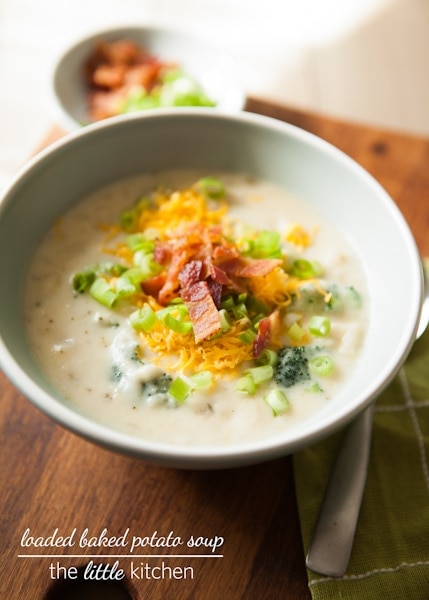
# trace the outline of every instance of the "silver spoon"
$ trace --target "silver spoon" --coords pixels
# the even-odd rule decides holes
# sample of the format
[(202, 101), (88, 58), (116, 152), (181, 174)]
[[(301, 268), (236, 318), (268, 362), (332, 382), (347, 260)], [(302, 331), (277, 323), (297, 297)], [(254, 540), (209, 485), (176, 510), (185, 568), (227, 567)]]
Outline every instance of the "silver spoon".
[[(370, 451), (373, 415), (373, 404), (356, 418), (348, 428), (334, 464), (319, 514), (306, 560), (307, 567), (315, 572), (332, 577), (341, 577), (345, 574), (350, 557), (364, 489), (366, 484)], [(424, 282), (424, 297), (419, 324), (416, 335), (416, 340), (423, 334), (429, 323), (429, 283), (423, 268)]]

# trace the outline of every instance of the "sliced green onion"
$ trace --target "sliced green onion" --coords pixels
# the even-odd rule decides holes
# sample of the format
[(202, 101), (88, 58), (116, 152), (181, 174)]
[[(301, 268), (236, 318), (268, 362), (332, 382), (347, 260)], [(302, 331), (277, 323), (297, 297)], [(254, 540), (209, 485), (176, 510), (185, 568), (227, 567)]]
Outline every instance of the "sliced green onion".
[(254, 241), (252, 252), (252, 256), (256, 258), (276, 258), (281, 256), (281, 237), (279, 233), (275, 231), (262, 230)]
[(251, 321), (252, 325), (257, 328), (259, 325), (259, 323), (262, 319), (266, 317), (266, 315), (262, 313), (260, 313), (251, 319)]
[(248, 296), (246, 300), (246, 305), (249, 312), (256, 314), (260, 314), (266, 317), (270, 311), (266, 304), (261, 301), (254, 296)]
[(154, 241), (147, 239), (145, 234), (141, 233), (133, 233), (135, 234), (130, 234), (125, 238), (125, 242), (128, 248), (134, 252), (138, 250), (142, 250), (146, 253), (152, 253), (154, 249), (155, 245)]
[(232, 324), (226, 309), (220, 309), (218, 313), (222, 332), (225, 332), (231, 329)]
[(165, 308), (157, 310), (156, 313), (157, 318), (161, 321), (163, 321), (164, 317), (171, 311), (171, 307), (165, 307)]
[(203, 389), (208, 387), (213, 383), (212, 373), (209, 371), (201, 371), (196, 373), (189, 377), (191, 384), (194, 389)]
[(247, 329), (239, 335), (239, 338), (242, 343), (246, 345), (253, 343), (257, 335), (252, 329)]
[(116, 279), (115, 285), (115, 289), (118, 297), (129, 297), (137, 292), (137, 287), (131, 281), (124, 277)]
[(232, 311), (233, 315), (236, 319), (240, 319), (244, 318), (248, 316), (248, 313), (246, 305), (242, 302), (238, 304), (234, 306), (233, 305)]
[(274, 389), (269, 392), (264, 398), (265, 401), (272, 410), (275, 417), (283, 413), (290, 408), (290, 403), (285, 393), (278, 389)]
[(232, 296), (228, 296), (224, 298), (221, 303), (221, 309), (230, 310), (232, 310), (233, 309), (235, 305), (234, 299)]
[(305, 334), (305, 332), (303, 328), (296, 322), (294, 322), (288, 331), (288, 335), (293, 342), (298, 342), (302, 339)]
[(118, 296), (123, 297), (129, 296), (138, 292), (140, 288), (140, 284), (143, 279), (143, 274), (140, 269), (133, 268), (128, 270), (116, 280), (115, 284), (115, 288)]
[(237, 382), (235, 387), (236, 391), (237, 391), (251, 395), (255, 394), (256, 389), (256, 385), (254, 380), (251, 374), (247, 373), (240, 378)]
[(105, 279), (101, 277), (99, 277), (94, 280), (89, 290), (90, 295), (99, 302), (104, 305), (110, 308), (113, 306), (117, 299), (117, 294), (113, 290)]
[(301, 279), (309, 279), (315, 277), (316, 272), (312, 262), (305, 259), (295, 259), (292, 264), (292, 270), (293, 274)]
[(328, 317), (319, 316), (313, 315), (309, 322), (309, 330), (311, 334), (317, 336), (321, 337), (325, 337), (329, 335), (331, 327), (331, 323)]
[(187, 399), (192, 390), (192, 386), (184, 379), (181, 377), (177, 377), (171, 384), (168, 390), (168, 392), (177, 402), (182, 403)]
[(151, 97), (158, 89), (160, 105), (164, 107), (171, 106), (215, 106), (215, 102), (208, 98), (198, 83), (192, 78), (181, 71), (180, 75), (169, 81), (167, 81), (161, 86), (156, 86), (152, 92)]
[(140, 212), (141, 212), (151, 207), (151, 201), (150, 197), (144, 196), (140, 198), (139, 198), (136, 203), (134, 208)]
[(182, 403), (186, 400), (193, 390), (208, 388), (212, 383), (212, 374), (208, 371), (202, 371), (192, 375), (188, 379), (180, 376), (173, 380), (168, 390), (168, 392), (177, 402)]
[(272, 365), (266, 364), (268, 365), (262, 365), (255, 367), (249, 369), (246, 373), (251, 375), (255, 384), (255, 385), (259, 385), (268, 381), (273, 378), (274, 371)]
[(102, 279), (102, 275), (117, 277), (119, 277), (128, 270), (126, 267), (118, 263), (108, 262), (97, 264), (87, 268), (83, 271), (77, 273), (73, 276), (72, 281), (73, 288), (80, 293), (89, 290), (92, 285), (97, 278)]
[(156, 314), (148, 303), (143, 306), (132, 313), (129, 317), (130, 322), (133, 328), (137, 330), (150, 331), (157, 321), (158, 320)]
[(331, 357), (326, 355), (322, 355), (312, 358), (309, 362), (309, 366), (311, 371), (315, 374), (321, 376), (326, 376), (330, 375), (334, 367), (334, 363)]
[(314, 277), (320, 277), (323, 273), (323, 267), (320, 262), (316, 260), (312, 260), (311, 263), (313, 269)]
[(240, 250), (242, 254), (251, 255), (252, 255), (254, 251), (255, 243), (253, 239), (246, 239), (248, 238), (240, 240)]
[(94, 270), (89, 269), (84, 271), (77, 273), (73, 276), (72, 283), (74, 290), (79, 293), (82, 293), (90, 288), (96, 278), (96, 274)]
[(122, 228), (126, 231), (132, 231), (136, 226), (141, 212), (150, 206), (150, 199), (146, 197), (143, 197), (136, 202), (135, 206), (129, 209), (123, 210), (119, 218), (120, 224)]
[(107, 262), (101, 264), (97, 266), (96, 271), (97, 275), (109, 275), (114, 277), (118, 277), (127, 271), (126, 267), (118, 263)]
[(160, 320), (164, 320), (167, 314), (171, 314), (170, 315), (178, 320), (183, 320), (188, 314), (188, 310), (186, 306), (182, 301), (178, 302), (177, 303), (174, 299), (170, 304), (163, 308), (157, 311), (157, 315)]
[(178, 333), (183, 334), (189, 333), (193, 327), (192, 323), (189, 321), (184, 321), (179, 318), (179, 319), (172, 316), (171, 312), (167, 312), (163, 318), (163, 321), (168, 328)]
[(156, 108), (160, 107), (159, 94), (156, 87), (149, 93), (139, 87), (138, 92), (132, 92), (125, 98), (120, 107), (120, 112), (125, 113), (134, 112), (152, 108)]
[(183, 73), (182, 69), (175, 67), (171, 68), (169, 68), (164, 71), (161, 75), (162, 82), (165, 83), (169, 83), (181, 77)]
[(198, 188), (203, 194), (212, 199), (218, 200), (222, 199), (225, 195), (225, 188), (223, 183), (219, 179), (215, 177), (208, 176), (200, 179), (197, 183)]
[(133, 259), (134, 265), (140, 269), (142, 273), (142, 279), (148, 279), (160, 273), (163, 269), (162, 265), (154, 261), (152, 252), (147, 252), (144, 250), (139, 250), (135, 252)]
[(121, 276), (126, 278), (135, 285), (139, 285), (143, 280), (143, 274), (140, 269), (136, 268), (130, 268)]
[(277, 362), (278, 358), (278, 356), (276, 352), (267, 348), (262, 351), (260, 356), (257, 361), (258, 366), (259, 365), (268, 365), (275, 366)]
[(160, 234), (159, 229), (155, 227), (146, 227), (144, 231), (144, 235), (147, 240), (150, 241), (154, 242), (159, 238)]
[(175, 298), (174, 298), (169, 302), (169, 306), (175, 305), (183, 305), (184, 307), (184, 303), (182, 299), (183, 298), (177, 297)]
[(124, 210), (120, 215), (119, 221), (122, 228), (126, 231), (132, 231), (135, 227), (137, 223), (138, 219), (138, 213), (134, 210)]

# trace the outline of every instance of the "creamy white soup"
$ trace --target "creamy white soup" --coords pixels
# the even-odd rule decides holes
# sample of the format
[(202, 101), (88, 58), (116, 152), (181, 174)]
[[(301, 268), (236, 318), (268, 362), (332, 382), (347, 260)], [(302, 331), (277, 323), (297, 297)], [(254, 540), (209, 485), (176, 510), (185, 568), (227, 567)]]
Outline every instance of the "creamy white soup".
[(134, 436), (174, 444), (225, 445), (265, 438), (288, 430), (326, 405), (347, 379), (359, 358), (367, 327), (368, 301), (364, 271), (352, 247), (319, 213), (271, 183), (236, 174), (171, 171), (146, 175), (118, 182), (82, 200), (55, 223), (35, 253), (26, 282), (24, 309), (29, 341), (37, 362), (65, 403), (94, 420)]

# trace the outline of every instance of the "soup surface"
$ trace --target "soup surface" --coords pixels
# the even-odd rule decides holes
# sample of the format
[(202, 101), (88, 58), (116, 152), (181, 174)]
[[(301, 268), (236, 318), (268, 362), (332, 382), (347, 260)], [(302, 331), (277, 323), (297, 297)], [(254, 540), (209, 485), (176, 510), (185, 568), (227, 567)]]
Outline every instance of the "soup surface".
[(348, 378), (358, 360), (367, 327), (368, 303), (364, 270), (351, 246), (320, 214), (275, 185), (238, 174), (170, 171), (146, 175), (118, 182), (82, 200), (53, 225), (35, 254), (26, 281), (24, 308), (29, 341), (37, 362), (65, 403), (90, 418), (131, 435), (174, 444), (228, 445), (278, 435), (321, 410)]

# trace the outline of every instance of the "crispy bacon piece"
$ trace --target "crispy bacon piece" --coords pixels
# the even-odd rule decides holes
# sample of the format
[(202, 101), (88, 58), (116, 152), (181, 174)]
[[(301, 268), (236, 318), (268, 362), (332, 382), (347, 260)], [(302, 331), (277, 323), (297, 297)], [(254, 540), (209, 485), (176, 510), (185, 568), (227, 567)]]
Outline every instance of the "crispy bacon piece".
[(222, 294), (223, 288), (222, 284), (221, 284), (209, 277), (207, 280), (207, 282), (212, 298), (217, 309), (219, 310), (221, 306)]
[(197, 343), (211, 337), (221, 331), (221, 326), (218, 311), (211, 295), (207, 281), (200, 281), (181, 291), (181, 296), (188, 309), (190, 319), (193, 325), (194, 337)]
[(148, 295), (158, 299), (159, 294), (161, 290), (165, 284), (166, 280), (166, 272), (159, 273), (160, 274), (146, 280), (141, 283), (141, 287), (144, 293)]
[(211, 264), (209, 270), (210, 278), (214, 280), (218, 284), (222, 285), (223, 289), (226, 289), (240, 293), (246, 292), (246, 288), (243, 284), (238, 278), (233, 275), (229, 276), (220, 268), (215, 265)]
[(239, 252), (236, 246), (232, 244), (227, 242), (226, 240), (222, 240), (222, 244), (215, 247), (213, 251), (213, 259), (216, 261), (227, 261), (239, 257)]
[(190, 287), (190, 282), (186, 283), (186, 269), (181, 276), (185, 280), (181, 283), (178, 276), (184, 268), (189, 264), (195, 263), (195, 264), (188, 269), (197, 269), (196, 263), (198, 264), (199, 275), (195, 280), (207, 278), (209, 266), (205, 264), (210, 262), (210, 249), (201, 237), (202, 229), (199, 227), (190, 227), (184, 234), (170, 242), (159, 243), (155, 246), (154, 257), (157, 262), (168, 265), (166, 282), (164, 287), (159, 294), (159, 299), (162, 304), (168, 303), (178, 292), (180, 287)]
[(162, 61), (131, 40), (124, 39), (113, 41), (102, 41), (98, 43), (88, 57), (84, 65), (84, 75), (88, 90), (88, 116), (92, 121), (99, 120), (119, 114), (122, 110), (123, 101), (128, 97), (130, 90), (138, 87), (150, 92), (160, 81), (160, 77), (163, 69), (169, 67), (175, 67), (174, 63)]
[(271, 338), (271, 321), (270, 317), (265, 317), (259, 321), (258, 328), (257, 336), (254, 341), (253, 346), (253, 358), (259, 358), (263, 350), (267, 348), (270, 342)]
[(165, 284), (159, 292), (158, 299), (161, 304), (165, 305), (174, 298), (178, 291), (179, 287), (179, 273), (187, 261), (187, 256), (186, 252), (178, 252), (173, 254), (171, 262), (168, 268)]
[(129, 88), (135, 86), (139, 86), (143, 87), (147, 90), (149, 90), (155, 85), (163, 67), (162, 63), (154, 60), (152, 61), (148, 61), (142, 64), (135, 65), (124, 73), (123, 84)]
[[(196, 223), (176, 230), (167, 241), (158, 241), (154, 250), (154, 260), (166, 268), (163, 273), (142, 285), (144, 291), (152, 290), (159, 303), (165, 305), (175, 298), (180, 296), (187, 307), (197, 343), (210, 338), (222, 330), (218, 312), (220, 308), (223, 293), (227, 290), (242, 292), (246, 291), (246, 278), (265, 276), (283, 262), (279, 259), (246, 259), (241, 256), (237, 247), (224, 238), (219, 239), (219, 232), (215, 227), (209, 231), (200, 224)], [(260, 322), (259, 331), (254, 344), (254, 356), (258, 357), (270, 342), (272, 322), (268, 317)]]
[(222, 285), (230, 286), (232, 283), (232, 281), (225, 272), (225, 271), (215, 265), (211, 264), (210, 267), (210, 275), (212, 279)]
[(168, 243), (162, 242), (157, 239), (154, 250), (153, 257), (156, 262), (162, 265), (167, 264), (171, 259), (172, 251)]
[(91, 109), (91, 120), (100, 120), (118, 114), (118, 107), (123, 100), (123, 94), (119, 89), (114, 91), (96, 91), (90, 94), (89, 98)]
[(168, 247), (171, 253), (167, 270), (167, 276), (165, 284), (159, 294), (159, 301), (163, 304), (167, 304), (173, 297), (177, 296), (180, 287), (179, 276), (180, 273), (187, 263), (192, 262), (192, 258), (199, 248), (198, 240), (191, 234), (187, 234), (170, 245)]
[(277, 334), (280, 330), (282, 326), (280, 311), (276, 308), (269, 316), (270, 321), (271, 325), (271, 334), (273, 335)]
[(203, 264), (201, 260), (191, 260), (190, 262), (186, 263), (180, 271), (178, 275), (178, 280), (182, 288), (186, 289), (191, 287), (201, 279), (201, 276)]
[(261, 354), (269, 345), (273, 337), (281, 329), (281, 318), (279, 310), (275, 309), (271, 314), (259, 321), (257, 336), (254, 341), (253, 348), (253, 358), (259, 358)]
[(96, 87), (101, 88), (113, 89), (120, 88), (124, 83), (127, 68), (125, 64), (117, 64), (115, 65), (101, 65), (93, 72), (92, 82)]
[[(222, 289), (223, 286), (209, 277), (207, 280), (203, 281), (203, 270), (204, 264), (202, 260), (192, 260), (186, 263), (179, 273), (178, 278), (181, 288), (181, 295), (183, 300), (189, 303), (188, 310), (192, 303), (193, 315), (189, 314), (192, 322), (194, 318), (201, 321), (203, 317), (197, 310), (195, 302), (199, 302), (199, 308), (203, 307), (207, 312), (209, 309), (209, 304), (207, 296), (207, 292), (209, 293), (216, 309), (220, 308)], [(210, 309), (209, 313), (213, 323), (217, 326), (220, 318), (214, 312), (210, 302)], [(196, 327), (202, 329), (200, 322)], [(196, 323), (194, 321), (194, 332)], [(205, 285), (196, 285), (202, 283)], [(203, 318), (206, 319), (206, 314)]]
[(217, 266), (228, 275), (232, 275), (247, 278), (259, 276), (264, 276), (270, 273), (273, 269), (282, 264), (282, 259), (256, 259), (248, 260), (238, 257), (219, 263)]
[(98, 60), (112, 64), (127, 64), (125, 65), (135, 64), (141, 57), (142, 51), (138, 44), (131, 40), (119, 39), (121, 40), (109, 41), (103, 41), (98, 44), (95, 50), (94, 55)]

